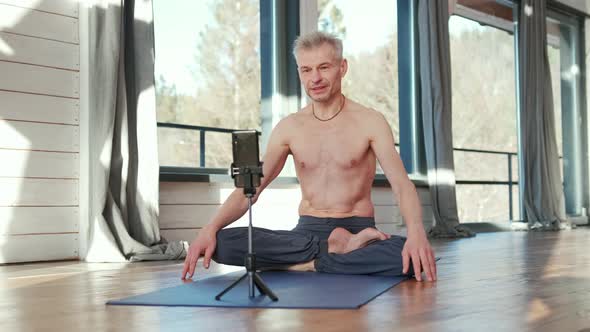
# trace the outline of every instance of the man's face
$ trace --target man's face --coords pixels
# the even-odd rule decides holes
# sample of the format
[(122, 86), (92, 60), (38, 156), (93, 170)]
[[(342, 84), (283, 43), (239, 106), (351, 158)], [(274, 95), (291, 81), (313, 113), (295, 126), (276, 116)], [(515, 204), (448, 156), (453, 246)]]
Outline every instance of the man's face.
[(329, 100), (334, 95), (340, 94), (341, 88), (341, 81), (346, 72), (347, 68), (346, 60), (342, 59), (337, 59), (334, 49), (328, 44), (322, 44), (321, 46), (307, 50), (301, 50), (297, 55), (297, 63), (299, 76), (307, 94), (311, 99), (317, 102), (321, 102)]

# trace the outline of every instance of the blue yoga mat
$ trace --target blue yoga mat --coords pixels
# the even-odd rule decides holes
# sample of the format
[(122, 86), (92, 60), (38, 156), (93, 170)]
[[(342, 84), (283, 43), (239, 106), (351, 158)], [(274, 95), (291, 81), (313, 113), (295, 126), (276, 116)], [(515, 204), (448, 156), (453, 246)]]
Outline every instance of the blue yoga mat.
[(359, 275), (347, 275), (304, 272), (278, 271), (267, 271), (259, 274), (265, 283), (280, 299), (274, 303), (268, 296), (262, 296), (256, 289), (256, 297), (251, 299), (248, 295), (248, 283), (246, 278), (235, 287), (223, 296), (220, 301), (215, 300), (215, 296), (245, 273), (241, 271), (209, 278), (132, 297), (106, 302), (110, 305), (176, 306), (207, 307), (267, 308), (327, 309), (355, 309), (360, 307), (407, 278)]

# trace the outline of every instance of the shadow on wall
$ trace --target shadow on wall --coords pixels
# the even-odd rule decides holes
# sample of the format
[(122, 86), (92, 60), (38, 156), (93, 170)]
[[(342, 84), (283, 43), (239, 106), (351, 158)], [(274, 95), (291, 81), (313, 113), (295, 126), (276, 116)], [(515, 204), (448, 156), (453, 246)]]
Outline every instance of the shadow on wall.
[(0, 168), (0, 223), (0, 263), (74, 258), (78, 257), (78, 186), (79, 164), (79, 66), (77, 2), (35, 1), (27, 8), (16, 5), (0, 5), (0, 68), (4, 75), (0, 80), (0, 159), (6, 162)]
[[(41, 0), (33, 3), (32, 8), (25, 8), (13, 5), (3, 5), (0, 26), (0, 67), (5, 75), (0, 80), (0, 99), (3, 106), (0, 111), (0, 156), (9, 162), (0, 167), (0, 216), (2, 223), (0, 242), (0, 263), (7, 262), (78, 258), (79, 240), (79, 200), (80, 134), (79, 114), (80, 104), (78, 16), (78, 0), (49, 1)], [(107, 134), (116, 116), (104, 111), (114, 109), (115, 101), (105, 100), (95, 104), (100, 112), (91, 113), (93, 140), (102, 144), (92, 144), (91, 154), (96, 174), (89, 180), (99, 183), (118, 185), (112, 196), (124, 202), (137, 202), (138, 209), (124, 208), (120, 210), (124, 227), (132, 227), (138, 216), (146, 214), (158, 215), (157, 203), (151, 211), (146, 211), (146, 200), (140, 192), (147, 187), (141, 183), (138, 191), (130, 190), (139, 182), (137, 169), (141, 160), (157, 160), (157, 138), (153, 138), (153, 155), (138, 155), (138, 142), (116, 133), (113, 151)], [(138, 112), (138, 119), (131, 113), (118, 114), (114, 131), (128, 131), (130, 137), (136, 137), (138, 128), (127, 124), (149, 119), (148, 112)], [(103, 85), (92, 91), (113, 88), (112, 95), (117, 96), (117, 73), (111, 73), (111, 81), (99, 81)], [(137, 95), (153, 89), (153, 80), (151, 85), (127, 85), (128, 91), (135, 90)], [(134, 28), (136, 32), (150, 31), (151, 25), (135, 21)], [(157, 181), (148, 196), (157, 200)], [(92, 193), (93, 197), (102, 202), (106, 193)], [(140, 98), (139, 106), (152, 101), (148, 98)], [(135, 106), (133, 97), (128, 100), (121, 100)], [(97, 76), (108, 76), (107, 70)], [(114, 162), (100, 163), (107, 158)], [(103, 96), (92, 95), (95, 100)], [(96, 15), (106, 15), (103, 10)], [(152, 121), (155, 129), (155, 113)], [(145, 143), (152, 143), (148, 138)]]

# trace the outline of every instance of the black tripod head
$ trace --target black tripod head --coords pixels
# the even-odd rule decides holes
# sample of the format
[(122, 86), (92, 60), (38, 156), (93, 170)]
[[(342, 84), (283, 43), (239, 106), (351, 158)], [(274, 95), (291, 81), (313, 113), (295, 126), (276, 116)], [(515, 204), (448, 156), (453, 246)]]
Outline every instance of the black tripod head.
[(259, 166), (253, 167), (243, 166), (239, 167), (235, 167), (234, 163), (232, 163), (231, 171), (231, 175), (234, 181), (236, 187), (244, 189), (244, 194), (247, 196), (256, 194), (256, 187), (260, 186), (260, 178), (263, 177), (262, 168), (262, 162), (259, 162)]

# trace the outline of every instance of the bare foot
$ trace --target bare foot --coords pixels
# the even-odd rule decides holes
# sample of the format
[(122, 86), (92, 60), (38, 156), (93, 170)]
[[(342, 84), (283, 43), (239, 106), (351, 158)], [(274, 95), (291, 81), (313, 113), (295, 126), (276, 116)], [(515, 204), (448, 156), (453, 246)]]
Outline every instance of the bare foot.
[(302, 263), (294, 265), (288, 267), (287, 270), (292, 271), (312, 272), (315, 272), (315, 268), (314, 261), (308, 261), (310, 262)]
[(328, 253), (344, 254), (366, 246), (372, 242), (389, 238), (390, 236), (385, 234), (374, 228), (367, 228), (356, 234), (353, 234), (343, 228), (336, 228), (331, 233), (328, 239)]

